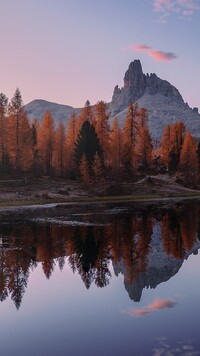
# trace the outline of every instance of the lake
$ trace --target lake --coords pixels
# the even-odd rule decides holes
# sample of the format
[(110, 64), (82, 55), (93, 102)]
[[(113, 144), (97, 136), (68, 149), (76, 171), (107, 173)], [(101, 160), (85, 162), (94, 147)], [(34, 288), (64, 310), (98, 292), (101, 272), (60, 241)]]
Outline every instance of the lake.
[(134, 355), (200, 355), (200, 340), (199, 336), (200, 322), (200, 258), (198, 252), (200, 245), (200, 202), (192, 202), (161, 204), (122, 204), (76, 205), (58, 210), (51, 216), (8, 217), (1, 219), (0, 236), (0, 356), (46, 356), (83, 355), (87, 356)]

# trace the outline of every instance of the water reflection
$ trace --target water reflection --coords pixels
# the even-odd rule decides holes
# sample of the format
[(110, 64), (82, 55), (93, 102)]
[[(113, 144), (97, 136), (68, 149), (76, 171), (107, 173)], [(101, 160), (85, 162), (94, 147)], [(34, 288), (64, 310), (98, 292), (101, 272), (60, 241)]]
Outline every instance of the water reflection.
[(135, 301), (140, 301), (143, 289), (149, 287), (154, 288), (159, 284), (168, 280), (178, 272), (184, 260), (192, 253), (197, 253), (200, 246), (199, 236), (200, 226), (200, 209), (197, 203), (188, 203), (170, 208), (155, 206), (139, 209), (132, 206), (128, 208), (118, 210), (110, 206), (105, 213), (105, 207), (92, 213), (88, 210), (82, 214), (80, 208), (72, 212), (67, 211), (65, 215), (58, 214), (54, 219), (36, 219), (23, 222), (17, 221), (12, 223), (5, 221), (1, 224), (0, 231), (0, 298), (3, 302), (9, 295), (18, 309), (21, 305), (22, 299), (27, 287), (29, 277), (32, 270), (40, 263), (47, 278), (51, 277), (57, 261), (61, 270), (67, 262), (73, 271), (77, 271), (87, 289), (94, 283), (99, 287), (104, 287), (109, 284), (111, 277), (111, 262), (116, 275), (122, 274), (124, 278), (124, 285), (131, 299)]

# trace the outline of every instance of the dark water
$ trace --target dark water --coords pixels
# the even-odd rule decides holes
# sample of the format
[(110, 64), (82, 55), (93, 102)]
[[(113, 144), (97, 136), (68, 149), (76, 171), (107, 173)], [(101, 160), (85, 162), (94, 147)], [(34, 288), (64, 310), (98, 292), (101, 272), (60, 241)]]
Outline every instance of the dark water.
[(0, 356), (25, 355), (29, 356), (98, 355), (169, 355), (200, 355), (200, 259), (198, 252), (200, 245), (200, 204), (190, 202), (169, 207), (159, 206), (137, 207), (133, 205), (108, 205), (93, 207), (76, 207), (58, 213), (52, 218), (43, 217), (20, 220), (2, 220), (0, 230)]

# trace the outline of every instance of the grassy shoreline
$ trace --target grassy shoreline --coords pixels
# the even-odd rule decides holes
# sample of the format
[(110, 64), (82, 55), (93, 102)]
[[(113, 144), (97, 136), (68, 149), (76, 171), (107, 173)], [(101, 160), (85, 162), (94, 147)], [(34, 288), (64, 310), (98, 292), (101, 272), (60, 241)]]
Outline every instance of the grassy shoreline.
[(200, 199), (200, 191), (195, 192), (195, 191), (189, 192), (179, 192), (168, 194), (157, 194), (135, 195), (109, 196), (96, 196), (68, 197), (64, 199), (42, 199), (30, 200), (8, 201), (4, 201), (0, 202), (0, 208), (19, 207), (28, 207), (28, 206), (32, 207), (37, 206), (35, 207), (47, 206), (56, 204), (57, 205), (61, 204), (88, 203), (109, 203), (120, 202), (124, 203), (129, 202), (162, 201), (171, 200), (194, 199)]

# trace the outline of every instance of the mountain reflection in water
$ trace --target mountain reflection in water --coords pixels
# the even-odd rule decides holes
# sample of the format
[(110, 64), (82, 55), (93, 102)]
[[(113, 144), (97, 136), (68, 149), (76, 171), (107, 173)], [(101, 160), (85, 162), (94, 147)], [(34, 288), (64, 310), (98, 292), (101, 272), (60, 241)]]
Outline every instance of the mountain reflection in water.
[(116, 209), (108, 207), (93, 213), (87, 211), (82, 214), (80, 210), (71, 213), (67, 212), (65, 216), (58, 216), (53, 219), (38, 219), (26, 221), (2, 222), (0, 229), (0, 298), (2, 302), (10, 295), (16, 307), (19, 308), (28, 284), (29, 277), (33, 269), (40, 263), (44, 273), (49, 280), (51, 276), (57, 261), (61, 270), (66, 262), (72, 270), (78, 272), (87, 290), (93, 282), (101, 288), (109, 284), (111, 277), (109, 266), (111, 262), (116, 275), (121, 273), (124, 277), (124, 285), (131, 299), (135, 301), (140, 301), (143, 289), (148, 287), (155, 288), (159, 284), (168, 280), (178, 272), (184, 260), (192, 253), (197, 253), (200, 246), (199, 236), (200, 228), (200, 208), (197, 203), (189, 203), (169, 208), (156, 206), (137, 208), (130, 206), (126, 209)]

